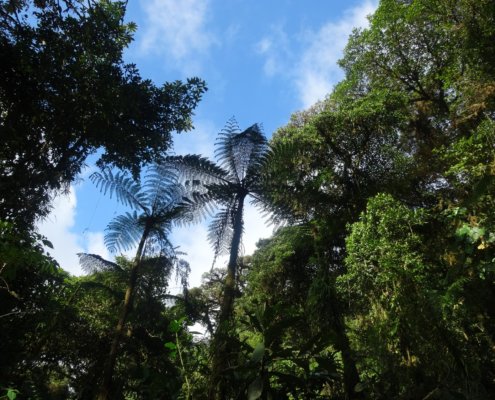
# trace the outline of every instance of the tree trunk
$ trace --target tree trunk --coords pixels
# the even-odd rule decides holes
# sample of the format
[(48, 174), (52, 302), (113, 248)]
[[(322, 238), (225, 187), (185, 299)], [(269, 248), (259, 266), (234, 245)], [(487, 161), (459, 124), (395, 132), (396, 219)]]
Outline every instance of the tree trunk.
[[(343, 369), (344, 390), (346, 400), (355, 400), (364, 398), (363, 393), (355, 391), (355, 386), (361, 382), (346, 330), (343, 313), (335, 289), (335, 273), (330, 272), (330, 265), (338, 265), (343, 261), (332, 251), (326, 253), (327, 247), (332, 245), (332, 241), (324, 240), (317, 227), (313, 226), (313, 234), (315, 250), (318, 260), (320, 278), (326, 287), (325, 295), (317, 303), (321, 303), (319, 309), (321, 321), (319, 322), (325, 324), (336, 333), (336, 340), (335, 347), (341, 353)], [(333, 245), (339, 245), (339, 241), (335, 241)], [(322, 319), (326, 317), (327, 321)], [(323, 308), (320, 308), (323, 304)]]
[(334, 317), (338, 318), (338, 322), (335, 322), (335, 330), (337, 338), (336, 347), (341, 353), (343, 367), (344, 389), (346, 394), (346, 398), (350, 400), (358, 399), (362, 399), (363, 395), (355, 390), (356, 385), (360, 383), (360, 379), (354, 358), (353, 357), (352, 352), (347, 334), (345, 331), (345, 327), (343, 323), (341, 315), (334, 315)]
[(144, 256), (144, 246), (150, 231), (149, 227), (146, 227), (141, 238), (131, 270), (128, 284), (126, 290), (124, 302), (114, 334), (109, 353), (106, 360), (103, 373), (103, 380), (96, 398), (98, 400), (108, 400), (112, 398), (112, 383), (115, 364), (119, 349), (120, 342), (127, 318), (132, 308), (136, 285), (141, 262)]
[(231, 366), (231, 357), (234, 352), (232, 345), (232, 318), (236, 287), (236, 278), (238, 263), (238, 256), (243, 227), (243, 212), (244, 200), (247, 194), (242, 194), (238, 196), (234, 219), (233, 235), (230, 250), (230, 255), (227, 270), (227, 275), (225, 279), (223, 295), (218, 324), (213, 343), (212, 375), (210, 381), (209, 398), (222, 400), (226, 398), (226, 392), (227, 388), (223, 378), (224, 370)]

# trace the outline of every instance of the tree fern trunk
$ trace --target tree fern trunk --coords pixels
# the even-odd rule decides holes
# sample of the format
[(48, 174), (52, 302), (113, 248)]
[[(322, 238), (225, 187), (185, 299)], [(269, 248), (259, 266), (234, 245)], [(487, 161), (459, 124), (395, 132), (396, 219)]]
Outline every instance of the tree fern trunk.
[(124, 302), (114, 334), (110, 349), (104, 368), (102, 385), (101, 385), (97, 396), (97, 400), (108, 400), (112, 398), (112, 383), (115, 364), (119, 349), (120, 342), (127, 318), (132, 308), (136, 285), (138, 279), (138, 275), (142, 259), (144, 255), (144, 246), (150, 231), (149, 227), (146, 227), (141, 238), (131, 270), (128, 284), (126, 290)]
[(234, 217), (233, 235), (230, 250), (230, 254), (225, 281), (222, 301), (217, 328), (213, 342), (212, 376), (210, 382), (210, 388), (209, 399), (223, 399), (227, 398), (227, 388), (225, 383), (224, 374), (227, 368), (232, 366), (232, 355), (235, 351), (232, 345), (232, 327), (233, 307), (235, 298), (236, 286), (236, 278), (238, 263), (238, 257), (243, 227), (243, 207), (246, 194), (238, 195), (237, 205)]

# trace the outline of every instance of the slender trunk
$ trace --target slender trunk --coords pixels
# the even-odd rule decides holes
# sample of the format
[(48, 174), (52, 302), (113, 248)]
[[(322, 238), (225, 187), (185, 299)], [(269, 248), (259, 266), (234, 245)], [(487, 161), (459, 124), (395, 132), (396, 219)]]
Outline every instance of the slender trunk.
[(334, 315), (339, 320), (335, 324), (335, 330), (337, 338), (337, 348), (341, 353), (343, 367), (344, 389), (346, 394), (346, 398), (351, 400), (364, 398), (363, 397), (362, 393), (355, 391), (356, 384), (360, 383), (360, 379), (349, 341), (341, 315)]
[(325, 295), (326, 299), (320, 299), (325, 306), (325, 310), (321, 315), (327, 317), (328, 321), (322, 321), (330, 324), (331, 329), (336, 333), (336, 349), (341, 353), (343, 369), (344, 390), (346, 400), (355, 400), (363, 398), (363, 394), (355, 391), (355, 386), (361, 382), (346, 330), (343, 312), (341, 308), (339, 300), (335, 291), (335, 278), (330, 271), (328, 264), (339, 264), (341, 261), (339, 257), (334, 254), (332, 250), (325, 257), (325, 249), (332, 244), (326, 241), (322, 245), (322, 237), (317, 227), (313, 227), (313, 234), (315, 249), (318, 260), (320, 270), (321, 278), (327, 288)]
[(236, 287), (236, 276), (238, 264), (238, 256), (242, 233), (243, 225), (243, 212), (244, 200), (247, 194), (242, 194), (238, 196), (237, 207), (235, 211), (233, 235), (230, 250), (230, 254), (224, 286), (223, 296), (220, 311), (217, 329), (213, 342), (213, 347), (212, 374), (210, 382), (210, 388), (209, 399), (225, 399), (227, 389), (223, 379), (224, 370), (231, 366), (231, 356), (233, 352), (231, 336), (232, 334), (232, 318)]
[(112, 383), (115, 364), (119, 349), (120, 342), (127, 318), (132, 308), (136, 285), (137, 284), (138, 274), (142, 259), (144, 255), (144, 245), (149, 234), (150, 228), (146, 227), (141, 238), (131, 270), (129, 279), (125, 295), (124, 303), (121, 310), (120, 315), (114, 334), (109, 353), (106, 360), (103, 373), (103, 380), (96, 398), (98, 400), (107, 400), (111, 399), (112, 391)]

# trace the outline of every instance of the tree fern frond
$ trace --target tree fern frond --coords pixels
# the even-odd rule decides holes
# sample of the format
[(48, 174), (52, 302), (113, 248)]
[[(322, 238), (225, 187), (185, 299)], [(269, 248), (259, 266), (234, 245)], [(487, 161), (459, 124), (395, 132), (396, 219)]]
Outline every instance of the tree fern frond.
[(223, 205), (226, 204), (230, 204), (233, 198), (238, 194), (241, 187), (237, 184), (229, 182), (225, 183), (221, 182), (223, 183), (217, 184), (207, 185), (208, 192), (209, 196), (213, 199), (218, 203)]
[(301, 221), (292, 208), (290, 191), (284, 195), (280, 195), (280, 187), (286, 185), (287, 181), (290, 177), (281, 176), (279, 172), (284, 170), (279, 165), (285, 165), (293, 160), (298, 160), (300, 156), (300, 148), (292, 142), (278, 142), (274, 145), (272, 144), (266, 151), (263, 157), (259, 159), (259, 172), (256, 177), (256, 181), (253, 185), (252, 195), (254, 199), (254, 205), (261, 209), (273, 224), (277, 226), (283, 225), (288, 222), (293, 223), (300, 223)]
[(208, 239), (212, 246), (214, 251), (214, 256), (213, 265), (214, 265), (218, 256), (228, 253), (230, 249), (229, 250), (233, 235), (233, 230), (232, 207), (226, 207), (215, 215), (208, 228)]
[(129, 249), (139, 242), (143, 231), (143, 227), (135, 210), (132, 214), (128, 212), (113, 219), (109, 224), (106, 230), (104, 241), (110, 252), (114, 253), (119, 250), (124, 251)]
[(257, 124), (255, 124), (239, 134), (237, 138), (240, 156), (239, 164), (241, 164), (244, 177), (255, 177), (259, 172), (265, 155), (268, 149), (268, 143), (262, 132), (261, 127)]
[(259, 124), (255, 124), (241, 132), (225, 129), (219, 134), (219, 138), (216, 143), (216, 148), (215, 155), (221, 165), (229, 171), (231, 179), (241, 183), (252, 172), (257, 170), (258, 159), (262, 157), (268, 148), (268, 143), (261, 130)]
[(193, 192), (183, 197), (178, 207), (180, 211), (174, 221), (175, 225), (182, 226), (198, 222), (212, 216), (214, 213), (216, 201), (214, 197), (209, 192), (203, 193)]
[(84, 272), (90, 273), (109, 271), (121, 274), (124, 273), (123, 268), (117, 264), (109, 261), (105, 259), (98, 255), (86, 253), (77, 253), (79, 260), (80, 265)]
[(240, 129), (234, 117), (233, 117), (227, 121), (227, 122), (223, 129), (219, 133), (215, 145), (215, 151), (214, 153), (215, 157), (222, 167), (223, 167), (228, 171), (230, 180), (240, 181), (239, 176), (240, 176), (236, 160), (237, 158), (236, 150), (234, 145), (233, 138), (240, 133)]
[(101, 172), (95, 172), (91, 174), (89, 178), (105, 196), (108, 192), (110, 199), (115, 194), (118, 201), (121, 203), (134, 209), (140, 209), (144, 211), (148, 211), (147, 195), (142, 189), (140, 184), (124, 172), (118, 172), (114, 175), (110, 169), (106, 169)]
[(187, 186), (199, 188), (202, 184), (203, 185), (225, 181), (228, 175), (228, 174), (225, 170), (206, 158), (196, 155), (188, 155), (184, 156), (169, 156), (164, 159), (161, 164), (168, 170), (172, 166), (175, 170), (180, 182)]
[(184, 212), (182, 205), (183, 199), (187, 193), (187, 192), (183, 186), (179, 184), (175, 184), (160, 192), (158, 190), (154, 193), (149, 193), (154, 197), (151, 201), (151, 212), (150, 217), (155, 218), (158, 223), (166, 223), (173, 219), (180, 217), (181, 212)]
[(145, 191), (150, 199), (150, 204), (155, 204), (158, 199), (163, 203), (167, 201), (173, 202), (174, 197), (174, 193), (180, 185), (179, 184), (176, 170), (170, 166), (155, 164), (148, 168), (145, 180), (142, 186), (144, 191)]
[(159, 254), (164, 257), (173, 258), (176, 256), (174, 247), (168, 238), (168, 234), (170, 233), (171, 221), (169, 220), (166, 227), (162, 224), (160, 224), (160, 229), (155, 229), (151, 232), (146, 244), (146, 254)]
[(268, 142), (263, 134), (261, 129), (259, 125), (256, 124), (251, 127), (249, 132), (250, 140), (253, 144), (250, 155), (249, 154), (248, 166), (246, 174), (248, 177), (252, 177), (256, 179), (251, 178), (253, 182), (257, 181), (267, 165), (269, 161), (270, 147)]

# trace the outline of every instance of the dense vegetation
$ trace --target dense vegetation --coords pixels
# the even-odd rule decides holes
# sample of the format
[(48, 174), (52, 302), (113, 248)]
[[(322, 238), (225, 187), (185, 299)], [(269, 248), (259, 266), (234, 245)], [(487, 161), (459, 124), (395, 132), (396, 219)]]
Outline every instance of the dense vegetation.
[[(1, 170), (0, 231), (0, 394), (3, 398), (78, 399), (491, 399), (495, 391), (495, 3), (490, 0), (382, 0), (367, 29), (353, 32), (340, 63), (346, 75), (324, 101), (298, 113), (267, 142), (257, 124), (241, 131), (231, 120), (217, 141), (217, 164), (200, 156), (166, 157), (171, 131), (189, 129), (192, 111), (205, 87), (198, 79), (158, 87), (140, 78), (136, 68), (122, 64), (121, 52), (130, 39), (133, 27), (122, 23), (123, 2), (96, 1), (87, 8), (78, 2), (66, 1), (63, 12), (56, 2), (0, 2), (2, 68), (0, 87)], [(33, 230), (33, 222), (47, 212), (50, 190), (62, 188), (74, 179), (88, 154), (101, 146), (106, 150), (101, 163), (133, 172), (102, 170), (91, 178), (105, 192), (111, 192), (132, 210), (110, 222), (106, 243), (114, 250), (137, 244), (136, 258), (109, 262), (96, 255), (80, 255), (88, 276), (72, 277), (42, 250), (47, 241)], [(216, 254), (229, 253), (228, 269), (212, 269), (199, 288), (187, 288), (187, 266), (167, 240), (174, 223), (192, 223), (215, 211), (209, 235)], [(261, 240), (254, 255), (239, 257), (245, 199), (251, 199), (281, 225), (271, 238)], [(175, 269), (185, 286), (181, 296), (170, 296), (166, 286)], [(59, 123), (69, 95), (81, 112)], [(56, 78), (49, 73), (63, 63), (72, 63), (67, 76)], [(137, 180), (141, 166), (154, 160), (146, 179)], [(206, 339), (191, 330), (193, 323), (201, 323), (207, 332)], [(117, 138), (131, 138), (132, 154)], [(38, 26), (22, 13), (35, 10)], [(36, 93), (27, 100), (22, 93)]]

